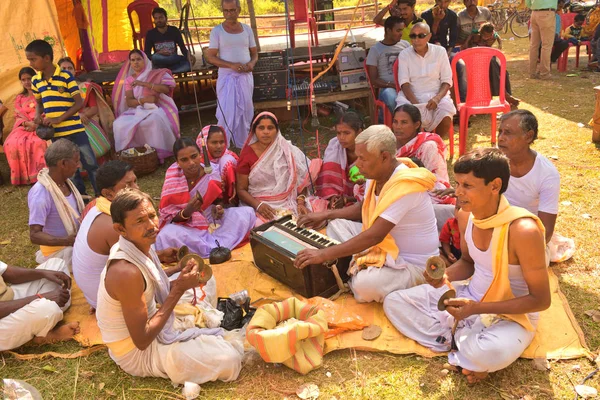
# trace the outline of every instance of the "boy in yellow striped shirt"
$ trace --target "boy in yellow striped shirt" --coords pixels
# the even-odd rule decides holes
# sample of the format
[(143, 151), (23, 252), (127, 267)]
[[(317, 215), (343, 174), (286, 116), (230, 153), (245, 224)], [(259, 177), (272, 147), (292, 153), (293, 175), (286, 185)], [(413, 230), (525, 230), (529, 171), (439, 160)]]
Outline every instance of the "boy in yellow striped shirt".
[[(37, 109), (35, 123), (53, 126), (55, 131), (53, 142), (61, 138), (67, 139), (77, 145), (80, 150), (80, 158), (84, 168), (87, 172), (95, 194), (98, 195), (96, 180), (97, 162), (78, 112), (83, 105), (83, 100), (80, 94), (78, 85), (70, 72), (61, 70), (58, 66), (53, 63), (53, 50), (51, 45), (43, 40), (33, 40), (25, 49), (26, 55), (31, 67), (38, 72), (32, 79), (32, 89), (37, 102)], [(86, 195), (86, 189), (78, 169), (73, 178), (74, 183), (81, 194)]]

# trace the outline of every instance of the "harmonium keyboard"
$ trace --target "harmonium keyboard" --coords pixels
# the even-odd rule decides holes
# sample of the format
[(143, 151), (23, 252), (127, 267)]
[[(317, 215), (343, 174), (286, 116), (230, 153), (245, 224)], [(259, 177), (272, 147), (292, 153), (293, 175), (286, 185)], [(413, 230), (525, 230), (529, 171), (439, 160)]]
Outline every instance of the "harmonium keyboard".
[[(316, 296), (328, 297), (336, 293), (339, 289), (332, 271), (330, 267), (334, 262), (308, 266), (303, 269), (298, 269), (293, 265), (296, 255), (303, 249), (323, 249), (340, 243), (314, 230), (298, 227), (292, 216), (288, 215), (277, 220), (272, 221), (251, 230), (250, 241), (255, 263), (259, 269), (291, 288), (295, 292), (308, 298)], [(351, 257), (347, 256), (336, 261), (336, 265), (343, 283), (348, 280), (347, 272)]]

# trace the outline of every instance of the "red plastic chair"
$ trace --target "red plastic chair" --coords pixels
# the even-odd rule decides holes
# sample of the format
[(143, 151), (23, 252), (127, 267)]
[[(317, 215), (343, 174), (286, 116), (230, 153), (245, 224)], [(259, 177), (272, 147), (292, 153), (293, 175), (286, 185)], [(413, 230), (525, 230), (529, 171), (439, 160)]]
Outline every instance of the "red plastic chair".
[[(588, 64), (591, 59), (591, 45), (590, 41), (583, 41), (578, 45), (574, 45), (569, 42), (569, 47), (562, 53), (557, 61), (557, 70), (564, 73), (567, 69), (569, 51), (572, 47), (576, 47), (576, 62), (575, 67), (578, 68), (579, 66), (579, 62), (580, 52), (581, 46), (586, 46), (588, 55)], [(563, 31), (567, 28), (574, 23), (574, 20), (577, 13), (565, 13), (561, 15), (561, 30)]]
[[(152, 10), (160, 5), (153, 0), (135, 0), (127, 6), (127, 10), (132, 31), (133, 43), (135, 49), (144, 50), (145, 37), (148, 31), (154, 27), (152, 15)], [(137, 14), (140, 29), (138, 33), (136, 29), (132, 16), (134, 12)]]
[[(506, 63), (506, 59), (503, 53), (495, 48), (478, 47), (461, 51), (455, 55), (452, 61), (453, 83), (456, 100), (460, 99), (458, 84), (458, 76), (456, 70), (457, 63), (462, 59), (465, 64), (465, 72), (468, 76), (466, 101), (457, 105), (460, 119), (459, 140), (459, 155), (463, 155), (465, 151), (468, 132), (468, 120), (471, 115), (482, 114), (491, 114), (491, 141), (494, 146), (496, 142), (496, 121), (498, 112), (510, 112), (510, 106), (505, 98)], [(489, 74), (490, 63), (495, 56), (500, 62), (500, 74), (499, 99), (494, 99), (491, 93)]]
[(289, 17), (289, 26), (290, 42), (291, 48), (295, 48), (295, 24), (308, 24), (309, 32), (312, 31), (312, 34), (310, 38), (311, 46), (318, 46), (318, 39), (316, 19), (313, 14), (315, 8), (315, 0), (311, 0), (311, 10), (307, 13), (307, 0), (293, 0), (294, 8), (294, 18)]
[[(452, 124), (451, 123), (448, 134), (449, 140), (449, 152), (450, 160), (452, 160), (454, 155), (454, 129)], [(401, 87), (399, 83), (398, 74), (398, 65), (399, 63), (397, 58), (393, 66), (394, 78), (397, 92), (399, 93), (401, 91)], [(392, 119), (393, 121), (393, 117), (392, 115)]]
[(368, 67), (365, 60), (363, 64), (367, 78), (368, 83), (374, 100), (374, 106), (375, 106), (374, 110), (376, 118), (378, 119), (380, 110), (383, 114), (384, 120), (384, 124), (391, 128), (392, 124), (392, 116), (390, 111), (386, 104), (382, 101), (378, 99), (375, 89), (372, 84), (368, 70)]

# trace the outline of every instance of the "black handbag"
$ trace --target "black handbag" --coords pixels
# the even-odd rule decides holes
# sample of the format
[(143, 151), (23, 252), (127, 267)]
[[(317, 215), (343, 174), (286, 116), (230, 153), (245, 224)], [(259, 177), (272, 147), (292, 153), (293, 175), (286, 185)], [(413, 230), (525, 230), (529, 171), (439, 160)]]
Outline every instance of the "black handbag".
[(44, 125), (40, 124), (36, 129), (36, 134), (40, 139), (45, 140), (49, 140), (53, 138), (55, 134), (55, 130), (53, 126), (49, 125)]

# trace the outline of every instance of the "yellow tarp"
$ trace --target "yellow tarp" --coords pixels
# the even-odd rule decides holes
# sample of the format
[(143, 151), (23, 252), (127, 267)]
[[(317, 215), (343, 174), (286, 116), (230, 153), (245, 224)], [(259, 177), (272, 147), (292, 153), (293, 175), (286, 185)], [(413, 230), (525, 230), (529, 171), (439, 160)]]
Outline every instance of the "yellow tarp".
[[(549, 359), (569, 359), (583, 357), (589, 355), (583, 334), (572, 314), (566, 299), (559, 288), (557, 277), (550, 268), (549, 272), (552, 295), (552, 306), (541, 314), (539, 327), (533, 342), (521, 357), (528, 358), (545, 357)], [(406, 354), (415, 353), (428, 358), (442, 354), (435, 353), (400, 334), (390, 323), (384, 313), (381, 304), (376, 303), (358, 304), (351, 295), (344, 295), (335, 301), (362, 316), (367, 323), (379, 325), (383, 331), (380, 337), (373, 341), (364, 341), (361, 337), (361, 331), (347, 332), (326, 340), (325, 345), (325, 353), (340, 349), (352, 348), (369, 351), (385, 351), (395, 354)], [(248, 290), (253, 301), (260, 299), (282, 300), (295, 294), (285, 286), (256, 268), (252, 261), (251, 246), (247, 245), (240, 249), (234, 250), (232, 260), (224, 264), (212, 266), (217, 282), (217, 294), (222, 297), (244, 289)], [(89, 314), (89, 307), (78, 289), (73, 291), (73, 299), (71, 309), (64, 315), (67, 321), (81, 321), (81, 334), (76, 338), (82, 345), (89, 346), (103, 343), (94, 316)]]
[(0, 33), (0, 80), (0, 99), (10, 108), (4, 118), (5, 126), (5, 136), (9, 133), (14, 122), (13, 107), (14, 98), (22, 89), (18, 76), (18, 72), (23, 66), (30, 66), (26, 59), (24, 50), (28, 43), (35, 39), (44, 39), (53, 45), (55, 60), (65, 55), (65, 47), (59, 27), (57, 11), (53, 0), (1, 0), (0, 5), (0, 15), (2, 19), (3, 27)]

